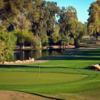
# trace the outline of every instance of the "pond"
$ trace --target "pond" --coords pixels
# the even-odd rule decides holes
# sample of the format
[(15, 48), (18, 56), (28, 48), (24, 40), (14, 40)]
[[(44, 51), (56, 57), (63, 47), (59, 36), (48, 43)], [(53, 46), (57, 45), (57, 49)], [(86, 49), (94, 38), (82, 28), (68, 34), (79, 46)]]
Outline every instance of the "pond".
[(34, 51), (30, 50), (24, 50), (18, 51), (20, 50), (16, 51), (15, 52), (15, 60), (25, 60), (31, 58), (39, 59), (40, 58), (46, 56), (50, 56), (59, 55), (63, 54), (63, 49), (49, 49), (47, 50), (38, 50)]

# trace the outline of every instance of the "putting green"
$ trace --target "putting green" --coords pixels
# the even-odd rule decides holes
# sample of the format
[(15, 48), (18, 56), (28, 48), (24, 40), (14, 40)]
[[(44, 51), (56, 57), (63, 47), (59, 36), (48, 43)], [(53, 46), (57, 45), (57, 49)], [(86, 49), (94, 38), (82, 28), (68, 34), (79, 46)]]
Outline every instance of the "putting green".
[(0, 85), (19, 85), (17, 84), (22, 85), (32, 85), (47, 84), (51, 84), (64, 83), (76, 81), (80, 80), (87, 77), (87, 75), (78, 74), (74, 74), (60, 73), (41, 73), (27, 72), (0, 72)]

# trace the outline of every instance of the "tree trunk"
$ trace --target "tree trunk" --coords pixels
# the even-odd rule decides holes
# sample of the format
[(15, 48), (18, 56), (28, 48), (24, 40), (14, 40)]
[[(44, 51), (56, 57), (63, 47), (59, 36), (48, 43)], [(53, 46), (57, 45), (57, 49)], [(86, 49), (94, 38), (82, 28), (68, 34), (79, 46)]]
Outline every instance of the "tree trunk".
[(20, 45), (21, 51), (21, 60), (24, 60), (25, 56), (24, 47), (24, 42), (23, 38)]
[(30, 57), (28, 58), (33, 58), (33, 44), (31, 42), (31, 46)]
[(96, 34), (95, 39), (96, 37), (96, 42), (98, 40), (98, 36)]
[(79, 48), (80, 47), (79, 42), (79, 40), (78, 39), (74, 39), (74, 44), (75, 48)]

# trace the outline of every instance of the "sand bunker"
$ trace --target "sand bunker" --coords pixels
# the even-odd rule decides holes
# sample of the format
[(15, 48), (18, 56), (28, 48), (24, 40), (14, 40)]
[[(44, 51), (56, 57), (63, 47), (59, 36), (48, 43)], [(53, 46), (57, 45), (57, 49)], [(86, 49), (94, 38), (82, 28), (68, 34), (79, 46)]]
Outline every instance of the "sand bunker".
[(30, 94), (21, 92), (9, 91), (0, 91), (0, 100), (50, 100), (52, 99), (45, 98), (43, 97)]

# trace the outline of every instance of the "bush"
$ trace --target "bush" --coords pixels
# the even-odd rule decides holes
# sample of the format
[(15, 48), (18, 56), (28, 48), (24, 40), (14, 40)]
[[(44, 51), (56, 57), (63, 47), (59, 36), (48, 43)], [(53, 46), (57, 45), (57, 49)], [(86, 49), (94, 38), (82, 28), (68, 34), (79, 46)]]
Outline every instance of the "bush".
[(0, 62), (8, 61), (14, 59), (14, 51), (16, 44), (16, 36), (11, 32), (1, 31), (0, 34)]

